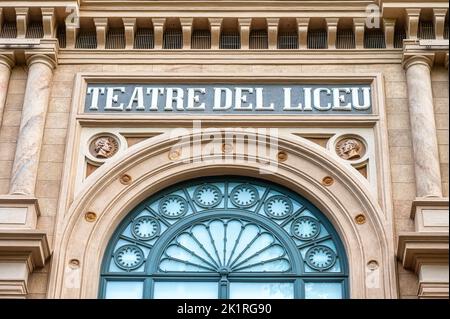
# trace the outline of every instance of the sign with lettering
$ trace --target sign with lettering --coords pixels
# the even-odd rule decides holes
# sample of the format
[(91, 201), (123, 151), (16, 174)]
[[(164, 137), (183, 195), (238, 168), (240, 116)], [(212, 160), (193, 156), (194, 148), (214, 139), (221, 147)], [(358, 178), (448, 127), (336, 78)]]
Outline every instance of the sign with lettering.
[(270, 84), (248, 84), (236, 85), (216, 83), (209, 84), (101, 84), (88, 84), (85, 100), (85, 113), (108, 113), (121, 114), (125, 113), (144, 114), (193, 114), (197, 115), (246, 114), (271, 114), (275, 115), (286, 114), (346, 114), (372, 114), (371, 86), (367, 84), (336, 85)]

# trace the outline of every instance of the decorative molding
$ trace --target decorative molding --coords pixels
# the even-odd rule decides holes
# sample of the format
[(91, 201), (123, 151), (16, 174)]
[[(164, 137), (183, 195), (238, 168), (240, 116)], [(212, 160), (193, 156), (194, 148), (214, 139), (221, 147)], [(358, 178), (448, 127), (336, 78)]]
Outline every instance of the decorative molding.
[(449, 252), (449, 239), (448, 232), (423, 232), (421, 233), (413, 232), (400, 233), (398, 240), (397, 258), (402, 262), (403, 268), (413, 270), (417, 275), (422, 264), (448, 264)]
[(448, 299), (449, 297), (449, 285), (448, 283), (436, 282), (437, 283), (431, 282), (419, 282), (418, 293), (418, 294), (419, 299)]
[(25, 261), (30, 272), (37, 268), (43, 267), (51, 254), (46, 233), (38, 230), (8, 230), (0, 229), (0, 262), (11, 261), (16, 261), (20, 260)]
[(432, 66), (433, 67), (435, 56), (433, 53), (421, 53), (417, 54), (412, 53), (408, 54), (404, 54), (402, 64), (404, 69), (406, 70), (412, 66), (415, 65), (419, 64), (427, 66), (431, 71)]
[(416, 216), (417, 208), (421, 206), (427, 206), (438, 207), (447, 208), (448, 210), (449, 204), (449, 199), (448, 197), (446, 198), (417, 198), (414, 200), (412, 202), (410, 217), (413, 221), (414, 220)]
[(15, 64), (15, 60), (14, 53), (12, 52), (0, 52), (0, 64), (6, 65), (9, 69), (11, 69), (13, 68)]
[(4, 215), (1, 222), (0, 220), (0, 231), (3, 229), (35, 229), (36, 227), (38, 217), (41, 216), (41, 211), (38, 202), (37, 198), (24, 196), (20, 195), (0, 195), (0, 209), (4, 212), (10, 211), (17, 215), (13, 216)]
[(47, 239), (46, 233), (35, 230), (8, 230), (0, 229), (0, 298), (25, 298), (28, 292), (28, 280), (29, 274), (33, 272), (35, 268), (42, 268), (51, 254)]

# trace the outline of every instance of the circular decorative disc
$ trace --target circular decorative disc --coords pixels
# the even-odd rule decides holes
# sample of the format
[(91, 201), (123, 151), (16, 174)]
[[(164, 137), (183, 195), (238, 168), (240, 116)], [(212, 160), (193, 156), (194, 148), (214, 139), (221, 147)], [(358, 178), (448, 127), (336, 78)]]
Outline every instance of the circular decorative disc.
[(287, 197), (282, 195), (275, 195), (266, 200), (265, 204), (264, 209), (267, 215), (273, 218), (278, 219), (282, 219), (288, 216), (292, 213), (293, 209), (293, 205), (291, 200)]
[(90, 143), (89, 148), (91, 155), (98, 159), (106, 159), (111, 157), (116, 154), (119, 149), (119, 143), (116, 137), (107, 134), (98, 136)]
[(292, 223), (291, 227), (291, 231), (292, 235), (301, 240), (310, 240), (315, 238), (319, 235), (320, 231), (320, 225), (318, 221), (311, 217), (304, 216), (297, 219)]
[(332, 267), (335, 263), (336, 259), (336, 255), (328, 246), (319, 245), (309, 249), (306, 254), (305, 258), (308, 265), (312, 268), (320, 271), (328, 269)]
[(132, 270), (138, 268), (143, 264), (145, 260), (143, 251), (138, 247), (134, 245), (124, 245), (117, 250), (114, 254), (114, 260), (117, 266), (123, 269), (128, 270)]
[(256, 188), (255, 187), (248, 184), (243, 184), (236, 186), (232, 191), (230, 197), (231, 201), (234, 205), (239, 207), (246, 208), (250, 207), (256, 204), (259, 199), (259, 194)]
[(182, 197), (178, 195), (171, 195), (164, 198), (160, 201), (159, 208), (160, 213), (164, 216), (168, 218), (178, 218), (184, 216), (187, 212), (188, 208), (188, 204), (186, 200)]
[(193, 198), (196, 204), (202, 207), (207, 208), (211, 208), (216, 206), (221, 202), (223, 195), (219, 188), (214, 185), (208, 184), (204, 185), (203, 185), (196, 188)]
[(154, 218), (149, 216), (142, 216), (134, 221), (131, 227), (132, 232), (135, 237), (142, 240), (149, 240), (154, 238), (159, 235), (160, 231), (160, 225), (158, 221)]
[(365, 155), (366, 151), (364, 144), (360, 139), (352, 137), (347, 137), (340, 140), (336, 143), (335, 150), (338, 156), (346, 160), (354, 160), (362, 158)]

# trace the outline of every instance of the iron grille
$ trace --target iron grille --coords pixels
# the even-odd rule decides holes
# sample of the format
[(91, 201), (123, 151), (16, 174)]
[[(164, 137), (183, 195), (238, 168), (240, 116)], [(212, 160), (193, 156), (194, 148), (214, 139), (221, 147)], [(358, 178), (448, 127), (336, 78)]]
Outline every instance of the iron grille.
[(183, 39), (181, 30), (167, 30), (164, 32), (163, 43), (163, 48), (166, 49), (182, 49)]
[(337, 31), (336, 46), (337, 49), (354, 49), (355, 47), (355, 38), (354, 33), (352, 29), (338, 29)]
[(93, 49), (97, 48), (97, 42), (96, 33), (97, 32), (93, 31), (80, 30), (76, 43), (76, 48), (85, 49)]
[(448, 16), (445, 20), (444, 33), (444, 39), (449, 39), (449, 25)]
[(267, 49), (268, 47), (268, 35), (266, 30), (253, 30), (250, 32), (249, 43), (249, 48), (252, 49)]
[(125, 38), (124, 29), (120, 28), (110, 28), (108, 31), (106, 38), (106, 42), (105, 47), (107, 49), (124, 49), (125, 47)]
[(403, 41), (406, 37), (406, 32), (403, 26), (401, 25), (402, 26), (398, 25), (400, 26), (396, 26), (394, 33), (394, 48), (402, 48), (403, 46)]
[(30, 23), (27, 28), (26, 34), (26, 38), (43, 38), (44, 35), (42, 22), (30, 22)]
[(0, 38), (16, 38), (17, 36), (17, 30), (16, 23), (14, 22), (5, 22), (3, 25), (3, 26), (0, 33)]
[(210, 49), (211, 47), (211, 35), (209, 30), (194, 30), (192, 34), (191, 43), (192, 50), (193, 49)]
[(298, 40), (298, 36), (296, 32), (283, 32), (285, 33), (280, 33), (278, 36), (278, 49), (298, 49), (299, 45)]
[(138, 28), (136, 32), (134, 43), (134, 48), (137, 49), (154, 49), (154, 34), (152, 29), (150, 28)]
[(384, 33), (382, 29), (366, 29), (364, 35), (364, 48), (381, 49), (386, 48), (385, 39)]
[(418, 35), (419, 39), (433, 39), (435, 38), (434, 31), (434, 26), (432, 21), (420, 21), (419, 24), (419, 33)]
[(327, 30), (309, 30), (308, 33), (307, 39), (308, 43), (308, 49), (326, 49), (328, 46), (327, 42), (328, 42)]
[(418, 36), (419, 39), (435, 39), (435, 35), (433, 22), (429, 21), (420, 21), (419, 25)]
[(66, 29), (64, 25), (60, 26), (59, 26), (57, 30), (57, 36), (60, 48), (66, 48)]
[(222, 32), (220, 39), (220, 49), (240, 49), (241, 45), (240, 40), (240, 36), (239, 32)]

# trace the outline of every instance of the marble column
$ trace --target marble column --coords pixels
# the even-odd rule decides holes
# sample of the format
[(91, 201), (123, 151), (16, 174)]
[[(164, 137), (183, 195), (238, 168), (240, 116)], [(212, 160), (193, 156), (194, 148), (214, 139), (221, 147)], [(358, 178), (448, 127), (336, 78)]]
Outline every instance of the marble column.
[(406, 72), (406, 76), (408, 91), (410, 120), (414, 158), (416, 185), (416, 193), (417, 197), (442, 197), (442, 189), (438, 147), (435, 123), (433, 101), (431, 83), (431, 74), (432, 56), (426, 55), (415, 55), (406, 58), (404, 65)]
[(1, 128), (4, 109), (6, 101), (7, 94), (11, 72), (11, 70), (14, 64), (12, 59), (7, 56), (4, 55), (0, 55), (0, 128)]
[(52, 59), (44, 55), (33, 55), (26, 61), (29, 67), (20, 128), (10, 185), (10, 194), (18, 194), (32, 196), (34, 195), (42, 141), (46, 116), (49, 100), (53, 74), (55, 64)]

